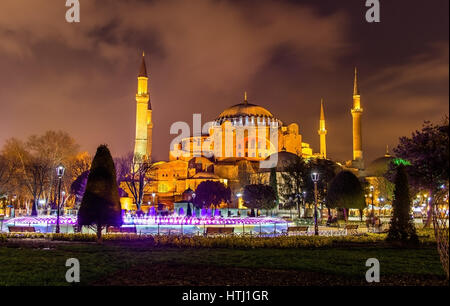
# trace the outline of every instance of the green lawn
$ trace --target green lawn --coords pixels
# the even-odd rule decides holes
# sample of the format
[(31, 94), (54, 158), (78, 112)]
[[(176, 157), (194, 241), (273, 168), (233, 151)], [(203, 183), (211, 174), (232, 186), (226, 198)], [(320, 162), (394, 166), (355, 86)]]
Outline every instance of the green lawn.
[[(103, 246), (90, 243), (52, 243), (44, 242), (32, 245), (21, 242), (17, 244), (5, 244), (0, 247), (0, 285), (68, 285), (65, 280), (66, 269), (65, 265), (66, 259), (73, 257), (79, 259), (81, 268), (81, 285), (98, 284), (193, 284), (183, 278), (195, 280), (199, 277), (217, 275), (207, 283), (222, 285), (230, 275), (245, 275), (248, 284), (280, 284), (280, 280), (275, 281), (270, 277), (287, 278), (282, 284), (303, 284), (301, 277), (312, 278), (325, 276), (331, 277), (330, 284), (344, 280), (363, 281), (366, 269), (365, 262), (368, 258), (375, 257), (381, 262), (381, 278), (390, 279), (395, 285), (395, 279), (400, 277), (399, 283), (410, 284), (410, 279), (420, 279), (422, 284), (427, 284), (428, 280), (440, 283), (445, 278), (436, 249), (432, 246), (415, 249), (405, 249), (381, 247), (367, 247), (292, 249), (227, 249), (151, 248), (142, 243), (107, 242)], [(222, 274), (224, 279), (220, 281)]]

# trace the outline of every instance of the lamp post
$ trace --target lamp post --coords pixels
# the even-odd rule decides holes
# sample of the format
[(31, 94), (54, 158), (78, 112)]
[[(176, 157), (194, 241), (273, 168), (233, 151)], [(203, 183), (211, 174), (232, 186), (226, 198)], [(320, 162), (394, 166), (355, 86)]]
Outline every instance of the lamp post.
[(299, 220), (301, 218), (300, 207), (300, 193), (298, 193), (296, 194), (297, 200), (297, 206), (298, 216)]
[[(16, 205), (15, 205), (17, 197), (17, 195), (14, 195), (11, 200), (12, 202), (12, 207), (14, 210), (14, 217), (15, 215), (15, 209)], [(19, 217), (21, 214), (21, 210), (19, 206)]]
[(304, 212), (304, 217), (306, 220), (306, 191), (303, 191), (303, 199), (302, 197)]
[(289, 204), (290, 218), (292, 221), (292, 203), (293, 201), (292, 196), (289, 196)]
[(240, 200), (242, 197), (243, 196), (242, 193), (237, 193), (236, 196), (238, 199), (238, 207), (239, 209)]
[(374, 186), (371, 185), (370, 188), (370, 192), (369, 197), (371, 198), (372, 212), (372, 225), (375, 226), (375, 222), (374, 205)]
[[(196, 194), (194, 191), (192, 195), (192, 201), (191, 199), (192, 205), (192, 210), (193, 212), (194, 210), (195, 205), (194, 205)], [(196, 213), (194, 212), (195, 216), (196, 218)]]
[(242, 193), (237, 193), (236, 196), (238, 199), (238, 209), (237, 211), (239, 218), (241, 213), (240, 212), (241, 207), (240, 204), (240, 202), (242, 200), (240, 200), (242, 197), (243, 196)]
[(152, 192), (152, 196), (153, 206), (156, 211), (155, 202), (155, 195), (157, 194), (153, 193)]
[(65, 171), (65, 167), (63, 165), (59, 165), (56, 169), (56, 171), (58, 179), (58, 188), (57, 207), (57, 212), (56, 229), (56, 233), (60, 233), (60, 226), (59, 222), (60, 212), (60, 204), (61, 186), (61, 182)]
[(317, 220), (318, 215), (317, 208), (317, 193), (318, 195), (317, 188), (317, 184), (319, 180), (319, 173), (315, 172), (312, 172), (311, 175), (312, 180), (314, 183), (314, 194), (315, 198), (314, 207), (314, 223), (315, 235), (319, 235), (318, 225)]
[(384, 207), (383, 202), (384, 204), (384, 198), (382, 197), (379, 198), (379, 204), (380, 202), (379, 206), (380, 210), (379, 208), (379, 215), (378, 213), (380, 220), (381, 223), (381, 207)]
[[(62, 197), (60, 202), (63, 203), (65, 203), (66, 195), (65, 191), (62, 191), (61, 194)], [(64, 207), (63, 209), (60, 214), (60, 215), (64, 215), (65, 213)]]

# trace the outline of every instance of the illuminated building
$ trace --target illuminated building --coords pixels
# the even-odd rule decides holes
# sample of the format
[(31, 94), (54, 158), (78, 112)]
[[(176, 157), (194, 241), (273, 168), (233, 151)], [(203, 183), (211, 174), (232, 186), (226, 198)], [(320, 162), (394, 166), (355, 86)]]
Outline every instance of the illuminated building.
[(320, 157), (324, 159), (328, 158), (327, 157), (326, 150), (326, 137), (327, 131), (325, 125), (325, 119), (323, 103), (323, 99), (322, 98), (321, 103), (320, 113), (319, 128), (318, 133), (320, 137)]
[[(302, 136), (299, 132), (299, 126), (295, 123), (285, 125), (269, 111), (263, 107), (258, 105), (249, 103), (245, 92), (243, 102), (232, 106), (226, 109), (213, 121), (212, 125), (209, 129), (209, 133), (199, 136), (195, 136), (184, 139), (170, 151), (170, 160), (181, 159), (187, 160), (195, 156), (210, 156), (216, 161), (222, 161), (231, 158), (242, 158), (252, 161), (259, 161), (264, 160), (270, 155), (280, 151), (284, 148), (289, 152), (308, 158), (312, 156), (312, 151), (307, 143), (302, 143)], [(278, 133), (271, 138), (271, 131)]]
[[(212, 121), (207, 130), (201, 134), (184, 138), (170, 148), (168, 161), (154, 162), (144, 194), (144, 205), (152, 205), (156, 202), (165, 204), (170, 210), (175, 202), (183, 200), (183, 193), (189, 189), (194, 191), (201, 182), (209, 180), (221, 182), (232, 189), (233, 197), (232, 206), (238, 207), (238, 199), (237, 194), (241, 193), (243, 185), (254, 183), (258, 183), (268, 179), (269, 172), (260, 169), (261, 162), (269, 160), (273, 157), (279, 157), (281, 163), (300, 157), (307, 159), (316, 158), (327, 158), (325, 118), (323, 100), (320, 105), (319, 127), (320, 151), (315, 153), (308, 143), (304, 142), (297, 123), (285, 124), (270, 111), (263, 107), (249, 102), (246, 92), (243, 101), (224, 110)], [(138, 91), (136, 97), (137, 106), (136, 117), (136, 130), (135, 153), (151, 158), (152, 142), (152, 113), (148, 88), (148, 78), (144, 55), (138, 77)], [(360, 174), (363, 168), (362, 155), (361, 117), (362, 111), (357, 80), (357, 73), (355, 68), (353, 95), (353, 107), (351, 111), (353, 119), (353, 160), (346, 163), (346, 167)], [(277, 169), (281, 169), (286, 165), (277, 163)]]
[(364, 169), (363, 156), (362, 145), (361, 122), (361, 118), (363, 111), (361, 104), (361, 98), (358, 86), (357, 70), (355, 66), (354, 82), (353, 95), (353, 107), (351, 110), (352, 117), (353, 135), (353, 166), (358, 169)]
[(136, 98), (136, 133), (134, 154), (137, 155), (148, 158), (148, 160), (151, 160), (152, 146), (152, 130), (153, 126), (152, 119), (152, 111), (148, 89), (148, 78), (144, 52), (143, 52), (141, 65), (138, 77), (138, 84)]

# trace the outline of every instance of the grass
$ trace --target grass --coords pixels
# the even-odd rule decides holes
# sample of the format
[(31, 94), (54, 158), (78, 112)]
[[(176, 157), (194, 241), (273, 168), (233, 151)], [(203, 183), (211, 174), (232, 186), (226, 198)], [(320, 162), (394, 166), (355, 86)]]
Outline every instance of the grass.
[[(377, 247), (360, 246), (323, 248), (273, 249), (173, 248), (168, 247), (154, 248), (143, 242), (108, 242), (103, 245), (88, 243), (76, 243), (44, 241), (28, 243), (24, 241), (0, 244), (0, 285), (69, 285), (65, 280), (66, 267), (65, 263), (68, 258), (76, 258), (80, 261), (81, 271), (81, 285), (88, 285), (113, 276), (119, 284), (132, 282), (133, 275), (129, 275), (126, 271), (132, 269), (136, 271), (149, 269), (160, 265), (182, 267), (176, 269), (187, 269), (187, 273), (196, 273), (201, 277), (202, 267), (210, 267), (217, 270), (219, 277), (234, 269), (243, 269), (242, 271), (264, 271), (266, 285), (273, 284), (266, 276), (275, 271), (283, 271), (287, 273), (314, 273), (331, 276), (340, 279), (364, 279), (366, 269), (365, 262), (368, 258), (375, 257), (380, 261), (382, 277), (396, 277), (400, 275), (423, 279), (445, 279), (436, 248), (431, 246), (411, 249), (390, 248), (385, 245)], [(157, 276), (152, 275), (152, 279), (168, 278), (164, 284), (181, 284), (183, 275), (167, 276), (161, 273)], [(250, 278), (253, 273), (248, 273)]]

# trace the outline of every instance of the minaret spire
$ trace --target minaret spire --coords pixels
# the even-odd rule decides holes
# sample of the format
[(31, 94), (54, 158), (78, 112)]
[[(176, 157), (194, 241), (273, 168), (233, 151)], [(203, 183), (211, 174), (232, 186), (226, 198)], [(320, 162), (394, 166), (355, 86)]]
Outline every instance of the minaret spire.
[(321, 98), (321, 103), (320, 116), (320, 120), (325, 120), (324, 111), (323, 102), (323, 98)]
[(353, 161), (355, 161), (354, 165), (359, 169), (364, 169), (363, 156), (362, 146), (361, 121), (361, 117), (363, 112), (363, 108), (361, 106), (361, 98), (358, 85), (357, 68), (355, 67), (354, 77), (353, 94), (353, 106), (351, 110), (352, 117), (353, 141)]
[(358, 86), (357, 69), (355, 66), (354, 71), (354, 81), (353, 92), (353, 96), (360, 95)]
[(147, 70), (145, 60), (145, 53), (143, 50), (142, 55), (142, 60), (139, 73), (138, 77), (148, 77), (147, 72)]
[(326, 136), (327, 132), (325, 123), (325, 119), (323, 102), (323, 98), (321, 98), (320, 107), (320, 113), (319, 128), (318, 133), (320, 137), (320, 158), (326, 159), (327, 158), (326, 147)]
[(134, 154), (143, 158), (151, 159), (152, 139), (152, 113), (150, 101), (150, 96), (148, 90), (148, 77), (145, 59), (145, 54), (143, 51), (142, 55), (142, 59), (137, 80), (138, 78), (138, 84), (136, 96), (136, 134)]

